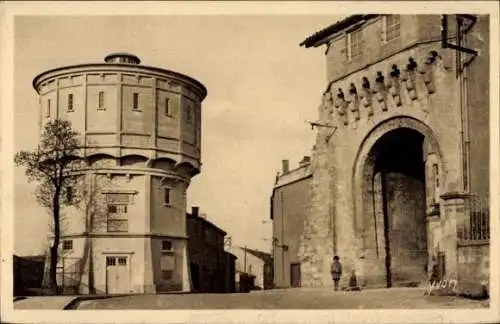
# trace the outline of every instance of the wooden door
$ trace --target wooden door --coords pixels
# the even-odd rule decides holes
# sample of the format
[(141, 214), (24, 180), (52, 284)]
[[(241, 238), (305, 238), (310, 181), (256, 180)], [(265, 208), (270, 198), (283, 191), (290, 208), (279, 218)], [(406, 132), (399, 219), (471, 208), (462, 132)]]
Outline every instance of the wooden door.
[(107, 293), (112, 294), (125, 293), (129, 293), (130, 291), (129, 264), (129, 260), (128, 256), (106, 256), (106, 279)]

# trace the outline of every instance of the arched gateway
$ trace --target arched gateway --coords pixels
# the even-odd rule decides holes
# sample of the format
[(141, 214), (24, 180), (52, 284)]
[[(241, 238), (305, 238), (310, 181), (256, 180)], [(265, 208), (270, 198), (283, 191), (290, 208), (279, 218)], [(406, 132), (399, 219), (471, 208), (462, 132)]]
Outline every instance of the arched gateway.
[(426, 198), (426, 179), (430, 178), (426, 169), (432, 172), (432, 167), (425, 167), (429, 154), (436, 157), (432, 163), (438, 162), (440, 168), (441, 155), (438, 144), (430, 128), (422, 122), (410, 117), (398, 116), (383, 122), (373, 128), (365, 138), (356, 157), (353, 173), (353, 198), (356, 221), (355, 228), (357, 235), (361, 240), (360, 253), (363, 257), (364, 285), (383, 285), (390, 286), (419, 284), (426, 280), (428, 257), (427, 227), (426, 220), (428, 210), (432, 209), (432, 200)]

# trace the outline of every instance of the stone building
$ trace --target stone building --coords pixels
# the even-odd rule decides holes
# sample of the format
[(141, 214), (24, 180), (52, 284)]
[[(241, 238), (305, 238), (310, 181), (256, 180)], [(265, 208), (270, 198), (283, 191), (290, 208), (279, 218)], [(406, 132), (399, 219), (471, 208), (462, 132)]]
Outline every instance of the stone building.
[(201, 104), (207, 93), (205, 87), (196, 80), (176, 72), (140, 64), (139, 58), (126, 52), (107, 55), (104, 62), (61, 67), (44, 72), (34, 78), (33, 85), (39, 96), (40, 128), (48, 121), (56, 118), (69, 120), (76, 131), (83, 135), (83, 146), (80, 157), (85, 165), (79, 172), (83, 185), (73, 191), (82, 193), (81, 204), (64, 209), (59, 284), (70, 287), (81, 293), (146, 293), (190, 289), (187, 253), (186, 210), (186, 191), (192, 177), (200, 172)]
[[(489, 85), (487, 76), (489, 71), (489, 17), (481, 15), (370, 15), (351, 15), (308, 37), (301, 45), (307, 47), (324, 47), (327, 66), (327, 83), (324, 90), (317, 123), (317, 136), (310, 167), (312, 175), (310, 186), (310, 207), (302, 225), (302, 234), (298, 244), (302, 286), (328, 286), (333, 285), (329, 271), (333, 255), (339, 255), (346, 274), (355, 271), (360, 284), (365, 287), (412, 285), (426, 282), (429, 265), (438, 262), (442, 276), (458, 280), (462, 288), (469, 283), (488, 280), (489, 253)], [(459, 51), (449, 42), (472, 50)], [(344, 275), (340, 283), (346, 285), (349, 275)]]
[[(248, 289), (255, 290), (269, 289), (273, 287), (273, 260), (270, 254), (243, 246), (231, 246), (226, 250), (237, 257), (235, 266), (236, 272), (236, 282), (238, 287), (238, 291), (242, 292)], [(250, 282), (243, 283), (244, 280)], [(243, 288), (243, 286), (252, 286)]]
[(190, 265), (190, 273), (192, 285), (192, 292), (212, 293), (235, 292), (235, 256), (229, 253), (224, 250), (224, 240), (227, 233), (205, 218), (200, 215), (198, 207), (193, 207), (191, 213), (187, 215), (188, 252)]
[(280, 288), (300, 286), (301, 280), (300, 270), (301, 266), (301, 259), (299, 253), (299, 247), (298, 243), (303, 233), (303, 223), (308, 214), (309, 209), (310, 195), (310, 189), (312, 175), (310, 167), (310, 156), (305, 156), (300, 162), (298, 168), (290, 169), (289, 160), (283, 160), (281, 173), (277, 175), (276, 182), (271, 197), (271, 213), (270, 217), (273, 222), (273, 231), (274, 283), (276, 287)]

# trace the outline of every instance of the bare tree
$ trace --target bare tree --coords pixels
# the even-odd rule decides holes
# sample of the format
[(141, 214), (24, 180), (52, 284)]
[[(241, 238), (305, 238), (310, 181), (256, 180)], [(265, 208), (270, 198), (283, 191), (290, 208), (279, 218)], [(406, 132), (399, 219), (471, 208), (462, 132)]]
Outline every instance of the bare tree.
[(73, 189), (78, 180), (74, 172), (80, 169), (82, 160), (78, 158), (78, 152), (81, 147), (80, 134), (73, 130), (69, 121), (55, 119), (45, 124), (38, 147), (32, 151), (21, 151), (15, 154), (14, 161), (17, 166), (25, 167), (25, 173), (29, 182), (38, 182), (36, 194), (37, 201), (43, 206), (49, 208), (52, 214), (54, 240), (50, 249), (50, 286), (54, 293), (58, 294), (57, 279), (58, 249), (60, 244), (61, 226), (61, 206), (74, 204), (77, 202), (73, 198)]
[(99, 176), (95, 169), (89, 168), (86, 173), (79, 176), (79, 185), (77, 186), (80, 190), (78, 194), (79, 203), (76, 207), (81, 211), (85, 226), (85, 239), (82, 259), (80, 265), (80, 274), (84, 273), (86, 267), (88, 264), (88, 288), (90, 294), (95, 293), (94, 281), (93, 248), (93, 241), (90, 233), (98, 231), (106, 224), (107, 218), (107, 206), (105, 193), (103, 192), (106, 187), (106, 181), (103, 181), (104, 176)]

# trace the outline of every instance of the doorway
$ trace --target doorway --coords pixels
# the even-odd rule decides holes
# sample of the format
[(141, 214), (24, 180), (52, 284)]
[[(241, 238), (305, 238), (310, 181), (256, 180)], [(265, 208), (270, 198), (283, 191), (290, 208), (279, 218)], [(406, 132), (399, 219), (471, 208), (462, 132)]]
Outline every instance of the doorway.
[(423, 152), (424, 136), (417, 131), (407, 128), (398, 128), (384, 134), (373, 146), (370, 153), (371, 157), (370, 167), (372, 204), (374, 221), (374, 225), (370, 229), (374, 234), (380, 268), (384, 273), (386, 287), (416, 285), (426, 281), (427, 248), (425, 173), (425, 166)]
[(121, 255), (119, 256), (106, 256), (106, 290), (108, 294), (129, 293), (130, 289), (129, 265), (130, 257)]
[(300, 263), (291, 263), (290, 268), (291, 277), (290, 275), (291, 282), (291, 287), (300, 287), (301, 283), (301, 276)]

